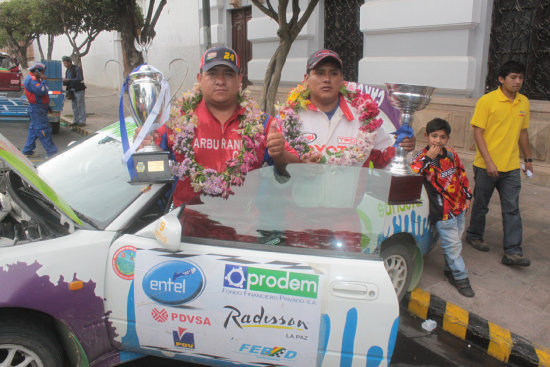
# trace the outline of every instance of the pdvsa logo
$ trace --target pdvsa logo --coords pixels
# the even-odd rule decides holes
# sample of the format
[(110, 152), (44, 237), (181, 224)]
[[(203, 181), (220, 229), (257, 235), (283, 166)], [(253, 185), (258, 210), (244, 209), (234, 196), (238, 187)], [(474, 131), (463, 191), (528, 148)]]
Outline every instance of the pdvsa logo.
[(258, 345), (242, 344), (239, 350), (241, 352), (258, 355), (260, 357), (271, 359), (278, 359), (289, 360), (294, 359), (297, 355), (296, 351), (289, 350), (283, 347), (269, 347)]
[(151, 315), (154, 320), (160, 323), (163, 323), (167, 321), (168, 319), (168, 312), (164, 309), (158, 310), (157, 308), (153, 308)]
[(187, 329), (179, 327), (177, 331), (175, 329), (173, 332), (173, 336), (174, 346), (189, 349), (195, 349), (195, 347), (194, 334), (190, 332), (186, 332)]
[(264, 292), (283, 295), (287, 295), (311, 298), (317, 299), (319, 275), (258, 268), (227, 264), (225, 267), (224, 278), (224, 287), (235, 288), (245, 290)]
[(203, 291), (205, 284), (205, 280), (202, 269), (190, 262), (179, 260), (173, 260), (158, 264), (149, 270), (145, 275), (142, 282), (142, 287), (146, 295), (151, 299), (162, 304), (173, 305), (179, 305), (187, 303), (198, 297)]
[(310, 143), (314, 142), (317, 138), (317, 134), (310, 132), (304, 132), (303, 134), (302, 132), (302, 137), (303, 137), (308, 141), (306, 142)]

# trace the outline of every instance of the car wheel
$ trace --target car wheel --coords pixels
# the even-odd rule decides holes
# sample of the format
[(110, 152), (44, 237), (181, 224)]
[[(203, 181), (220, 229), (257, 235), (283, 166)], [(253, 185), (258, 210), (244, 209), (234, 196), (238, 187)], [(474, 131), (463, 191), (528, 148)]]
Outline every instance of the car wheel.
[(63, 366), (63, 353), (61, 348), (57, 342), (54, 334), (46, 329), (34, 324), (30, 321), (0, 319), (0, 366), (42, 367), (57, 366)]
[(392, 282), (399, 301), (401, 301), (409, 287), (412, 275), (412, 256), (406, 247), (400, 244), (393, 244), (383, 248), (381, 252), (381, 256), (384, 260), (384, 264)]

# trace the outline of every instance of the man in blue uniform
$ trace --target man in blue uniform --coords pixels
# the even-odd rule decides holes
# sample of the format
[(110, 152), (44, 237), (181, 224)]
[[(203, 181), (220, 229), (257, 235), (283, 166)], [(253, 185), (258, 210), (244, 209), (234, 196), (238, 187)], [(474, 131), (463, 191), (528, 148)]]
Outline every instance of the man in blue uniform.
[(23, 150), (23, 154), (29, 157), (34, 155), (34, 152), (36, 139), (39, 139), (45, 150), (48, 158), (57, 153), (57, 148), (52, 139), (52, 131), (47, 119), (47, 115), (49, 104), (48, 88), (46, 82), (45, 69), (45, 65), (41, 63), (35, 63), (29, 70), (29, 75), (25, 78), (24, 85), (24, 91), (29, 103), (28, 109), (30, 118), (30, 124), (27, 139)]

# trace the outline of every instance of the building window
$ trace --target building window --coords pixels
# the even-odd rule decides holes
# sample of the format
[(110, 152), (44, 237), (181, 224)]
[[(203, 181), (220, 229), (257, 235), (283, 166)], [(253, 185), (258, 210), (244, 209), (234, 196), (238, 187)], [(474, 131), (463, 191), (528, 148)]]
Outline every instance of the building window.
[(489, 54), (488, 71), (486, 82), (486, 92), (498, 88), (498, 70), (501, 64), (512, 59), (524, 63), (526, 67), (525, 81), (522, 91), (528, 98), (539, 100), (550, 100), (550, 45), (550, 0), (494, 0)]

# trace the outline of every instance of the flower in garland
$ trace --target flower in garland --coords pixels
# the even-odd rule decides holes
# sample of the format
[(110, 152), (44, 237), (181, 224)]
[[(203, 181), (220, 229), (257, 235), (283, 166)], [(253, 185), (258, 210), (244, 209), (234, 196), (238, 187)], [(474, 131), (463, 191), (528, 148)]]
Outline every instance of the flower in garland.
[(240, 92), (237, 100), (243, 112), (239, 115), (240, 121), (238, 132), (241, 136), (242, 142), (238, 155), (226, 162), (226, 168), (222, 173), (210, 168), (205, 168), (196, 162), (193, 147), (195, 135), (195, 130), (198, 126), (199, 121), (194, 111), (202, 99), (202, 94), (197, 83), (192, 90), (183, 94), (175, 103), (171, 111), (170, 120), (166, 123), (175, 133), (174, 150), (184, 156), (183, 160), (172, 167), (172, 174), (181, 179), (189, 178), (194, 191), (213, 196), (219, 196), (226, 198), (233, 193), (231, 187), (242, 185), (246, 175), (254, 166), (258, 160), (257, 151), (264, 141), (262, 120), (266, 117), (247, 90)]
[[(359, 129), (355, 144), (334, 153), (327, 151), (326, 156), (321, 159), (320, 163), (325, 163), (343, 165), (361, 165), (369, 156), (373, 148), (377, 133), (377, 130), (382, 124), (384, 120), (376, 118), (379, 113), (378, 104), (373, 100), (369, 94), (363, 93), (358, 90), (355, 83), (346, 83), (341, 87), (340, 92), (349, 104), (359, 112), (358, 119), (362, 124)], [(307, 157), (311, 154), (311, 150), (306, 139), (302, 134), (302, 126), (299, 116), (299, 111), (307, 109), (310, 103), (310, 91), (304, 84), (300, 84), (289, 92), (286, 103), (282, 106), (278, 106), (279, 116), (283, 126), (282, 129), (284, 135), (290, 146), (296, 150), (302, 159)]]

